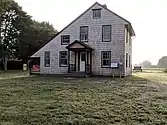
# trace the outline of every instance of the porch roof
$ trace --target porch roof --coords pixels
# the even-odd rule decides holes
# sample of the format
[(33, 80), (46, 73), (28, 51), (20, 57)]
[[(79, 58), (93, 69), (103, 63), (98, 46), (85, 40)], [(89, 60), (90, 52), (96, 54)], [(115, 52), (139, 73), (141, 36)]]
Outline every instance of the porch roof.
[(85, 50), (92, 51), (93, 49), (91, 47), (84, 43), (77, 40), (76, 40), (70, 44), (66, 47), (68, 50), (75, 51), (80, 51)]

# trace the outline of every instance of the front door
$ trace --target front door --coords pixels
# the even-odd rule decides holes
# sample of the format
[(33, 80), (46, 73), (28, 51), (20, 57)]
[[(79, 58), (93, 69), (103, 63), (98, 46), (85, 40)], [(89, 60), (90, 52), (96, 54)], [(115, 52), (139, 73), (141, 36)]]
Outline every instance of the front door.
[(80, 55), (80, 71), (85, 71), (85, 66), (86, 56), (85, 52), (81, 52)]

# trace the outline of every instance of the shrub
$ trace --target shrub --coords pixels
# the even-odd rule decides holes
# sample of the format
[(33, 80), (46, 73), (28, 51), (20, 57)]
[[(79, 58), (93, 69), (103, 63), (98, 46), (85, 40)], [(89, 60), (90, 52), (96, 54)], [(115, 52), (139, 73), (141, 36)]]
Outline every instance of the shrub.
[(163, 71), (166, 73), (167, 73), (167, 68)]

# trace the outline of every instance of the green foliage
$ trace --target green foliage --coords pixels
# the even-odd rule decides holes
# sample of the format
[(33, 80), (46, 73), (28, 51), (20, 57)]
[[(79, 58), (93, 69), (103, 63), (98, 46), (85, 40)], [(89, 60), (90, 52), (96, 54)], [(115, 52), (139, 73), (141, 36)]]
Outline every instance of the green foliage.
[[(4, 13), (9, 6), (12, 0), (1, 0), (0, 3), (0, 15), (1, 15)], [(1, 17), (2, 16), (0, 16), (0, 17)]]
[[(17, 51), (17, 57), (27, 60), (29, 56), (30, 57), (33, 54), (48, 42), (57, 32), (52, 25), (47, 22), (38, 22), (33, 20), (29, 20), (29, 22), (25, 23), (21, 23), (25, 25), (26, 26), (22, 26), (21, 24), (20, 28), (22, 31), (19, 38), (20, 41), (19, 44)], [(27, 23), (29, 23), (29, 27), (26, 27)]]
[(25, 12), (22, 9), (17, 3), (12, 0), (1, 0), (0, 3), (0, 30), (0, 48), (1, 52), (0, 53), (0, 57), (17, 58), (23, 59), (23, 60), (27, 61), (28, 57), (32, 55), (34, 53), (42, 46), (46, 44), (50, 38), (54, 36), (57, 32), (52, 25), (47, 22), (39, 22), (31, 19), (31, 16), (30, 16)]
[(14, 53), (18, 42), (19, 31), (18, 30), (13, 24), (13, 23), (17, 22), (17, 16), (18, 18), (17, 10), (18, 12), (20, 8), (18, 7), (17, 3), (16, 3), (12, 1), (9, 4), (8, 2), (8, 6), (5, 11), (1, 16), (1, 36), (0, 49), (3, 56), (13, 56)]

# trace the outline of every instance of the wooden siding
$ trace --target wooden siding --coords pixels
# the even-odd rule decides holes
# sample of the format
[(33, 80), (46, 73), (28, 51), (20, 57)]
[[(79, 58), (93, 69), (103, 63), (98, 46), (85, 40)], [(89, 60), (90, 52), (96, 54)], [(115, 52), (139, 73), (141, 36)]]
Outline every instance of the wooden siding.
[[(92, 74), (95, 75), (111, 75), (112, 73), (116, 74), (116, 75), (120, 73), (120, 71), (116, 69), (106, 68), (102, 68), (101, 65), (101, 51), (111, 51), (111, 59), (119, 59), (123, 61), (123, 65), (125, 65), (125, 50), (126, 52), (125, 43), (125, 32), (124, 27), (127, 22), (123, 20), (97, 4), (96, 4), (91, 8), (83, 15), (69, 26), (53, 39), (46, 45), (33, 55), (32, 57), (40, 57), (41, 61), (40, 70), (41, 68), (41, 74), (64, 74), (68, 72), (68, 67), (59, 67), (59, 51), (67, 51), (66, 46), (68, 45), (61, 45), (61, 35), (70, 35), (70, 43), (71, 43), (76, 40), (80, 40), (80, 27), (83, 26), (89, 26), (89, 29), (88, 42), (84, 42), (94, 49), (92, 53)], [(111, 25), (112, 27), (112, 31), (111, 42), (102, 42), (102, 25)], [(51, 51), (51, 62), (50, 67), (44, 67), (44, 52), (46, 51)], [(101, 19), (93, 19), (93, 15), (92, 9), (99, 9), (101, 8), (102, 10)], [(73, 62), (74, 60), (73, 58), (74, 54), (69, 54), (71, 55), (70, 62)], [(126, 73), (124, 67), (121, 73), (123, 74), (121, 75), (126, 75)]]

